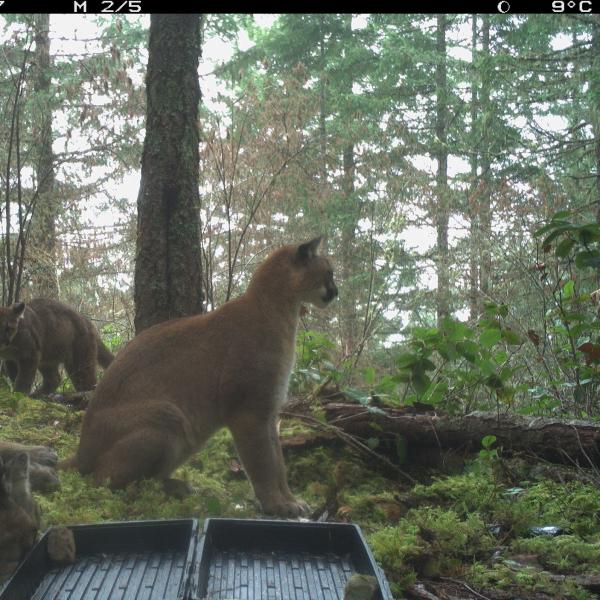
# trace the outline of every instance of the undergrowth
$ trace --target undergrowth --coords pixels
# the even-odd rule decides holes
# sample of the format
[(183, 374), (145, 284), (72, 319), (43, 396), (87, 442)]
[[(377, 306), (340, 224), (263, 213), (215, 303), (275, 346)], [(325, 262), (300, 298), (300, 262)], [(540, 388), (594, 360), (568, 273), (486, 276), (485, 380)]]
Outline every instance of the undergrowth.
[[(524, 477), (518, 485), (504, 483), (496, 468), (499, 458), (480, 457), (462, 475), (432, 477), (430, 473), (413, 473), (425, 482), (408, 489), (400, 482), (381, 475), (374, 466), (345, 448), (336, 445), (285, 450), (291, 488), (314, 508), (327, 504), (331, 519), (358, 522), (398, 596), (406, 586), (421, 578), (449, 577), (463, 580), (476, 589), (507, 589), (516, 597), (542, 597), (581, 600), (594, 597), (572, 581), (555, 581), (551, 574), (597, 573), (600, 562), (600, 488), (575, 481), (563, 483)], [(73, 471), (61, 473), (61, 489), (48, 495), (35, 494), (43, 513), (43, 526), (106, 521), (213, 516), (260, 517), (254, 495), (238, 461), (230, 434), (224, 430), (217, 433), (198, 454), (174, 474), (190, 483), (196, 492), (183, 500), (166, 496), (157, 481), (143, 481), (118, 492), (92, 486), (90, 480)], [(60, 405), (17, 396), (0, 390), (0, 439), (48, 445), (56, 449), (62, 459), (70, 455), (76, 448), (82, 413)], [(558, 537), (532, 537), (531, 526), (554, 525), (563, 529)], [(297, 422), (283, 422), (282, 435), (296, 435), (307, 430)], [(536, 556), (535, 566), (520, 564), (523, 555)]]

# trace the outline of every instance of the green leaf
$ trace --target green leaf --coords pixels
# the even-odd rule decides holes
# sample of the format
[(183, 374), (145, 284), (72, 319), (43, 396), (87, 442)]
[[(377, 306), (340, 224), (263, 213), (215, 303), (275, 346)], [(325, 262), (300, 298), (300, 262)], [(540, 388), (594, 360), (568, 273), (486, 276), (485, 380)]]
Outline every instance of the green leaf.
[(412, 375), (412, 384), (415, 390), (419, 396), (422, 396), (427, 390), (431, 384), (431, 380), (426, 374), (425, 372), (419, 370), (415, 370)]
[(370, 387), (374, 385), (375, 379), (375, 369), (372, 367), (366, 367), (363, 371), (363, 379), (366, 385)]
[(427, 404), (436, 405), (440, 403), (443, 399), (448, 390), (448, 384), (445, 382), (438, 382), (431, 385), (425, 393), (421, 399), (421, 401)]
[(487, 329), (491, 328), (500, 329), (501, 327), (500, 321), (496, 318), (481, 318), (478, 323), (478, 327), (482, 329)]
[(407, 445), (405, 437), (401, 435), (396, 435), (396, 454), (398, 462), (401, 465), (406, 464), (407, 458)]
[(377, 438), (375, 437), (371, 437), (366, 440), (366, 445), (372, 450), (373, 450), (379, 446), (380, 442), (381, 441)]
[(498, 390), (502, 388), (503, 384), (502, 379), (495, 373), (488, 376), (485, 381), (485, 384), (489, 387), (493, 389)]
[(483, 358), (478, 358), (475, 363), (482, 373), (483, 375), (487, 376), (491, 376), (495, 371), (495, 366), (490, 360)]
[(571, 238), (568, 238), (561, 241), (557, 246), (555, 250), (555, 255), (559, 258), (564, 258), (569, 254), (575, 243), (575, 240)]
[(475, 364), (479, 354), (479, 348), (477, 344), (472, 341), (468, 340), (464, 342), (460, 342), (456, 344), (457, 351), (468, 361)]
[(562, 289), (563, 299), (567, 300), (572, 298), (573, 296), (574, 290), (574, 286), (575, 282), (573, 280), (569, 280), (563, 287)]
[(503, 329), (501, 333), (502, 338), (507, 344), (512, 345), (520, 345), (524, 342), (519, 335), (519, 334), (514, 331), (510, 329)]
[(508, 358), (508, 354), (507, 352), (503, 350), (498, 350), (500, 351), (495, 352), (493, 356), (494, 361), (498, 364), (504, 363)]
[(436, 369), (436, 365), (430, 360), (426, 358), (424, 358), (419, 361), (418, 366), (419, 369), (425, 371), (429, 371), (434, 370)]
[(505, 383), (514, 375), (515, 371), (516, 370), (512, 368), (507, 366), (507, 367), (502, 368), (499, 374), (499, 376), (502, 382)]
[(396, 391), (397, 383), (392, 376), (386, 375), (379, 381), (375, 387), (375, 392), (378, 394), (392, 394)]
[(580, 241), (584, 246), (593, 242), (600, 241), (600, 228), (597, 224), (593, 223), (589, 223), (579, 226), (578, 230), (578, 236)]
[(457, 359), (459, 355), (454, 344), (448, 343), (442, 343), (438, 345), (437, 350), (439, 354), (444, 360), (449, 361), (453, 361)]
[(514, 388), (508, 386), (504, 386), (495, 390), (498, 398), (507, 403), (511, 403), (514, 398), (515, 392)]
[(594, 250), (588, 251), (583, 251), (576, 254), (575, 259), (575, 263), (578, 268), (583, 268), (587, 267), (594, 268), (600, 268), (600, 251)]
[(481, 333), (479, 341), (481, 345), (486, 348), (490, 348), (496, 344), (501, 340), (502, 336), (502, 330), (494, 328), (490, 328), (485, 330)]
[(417, 363), (418, 363), (420, 359), (419, 355), (412, 353), (404, 353), (397, 356), (395, 360), (396, 365), (398, 369), (402, 369), (411, 367)]
[(363, 405), (367, 405), (371, 402), (371, 397), (360, 390), (353, 388), (346, 388), (344, 391), (347, 396), (353, 400)]
[(421, 340), (426, 341), (430, 340), (434, 338), (439, 334), (439, 330), (437, 328), (415, 327), (411, 330), (411, 334), (416, 338)]
[(396, 374), (390, 378), (397, 383), (409, 383), (411, 380), (412, 372), (408, 369), (403, 369), (399, 371)]
[(489, 450), (494, 443), (495, 443), (497, 439), (495, 435), (486, 435), (481, 441), (481, 443), (482, 447)]
[(554, 230), (559, 226), (564, 226), (571, 227), (570, 223), (566, 221), (557, 221), (555, 222), (551, 222), (537, 229), (534, 233), (534, 237), (539, 237), (545, 234)]
[(548, 246), (557, 238), (561, 235), (567, 232), (576, 229), (570, 224), (562, 225), (558, 226), (543, 240), (542, 245), (544, 249)]

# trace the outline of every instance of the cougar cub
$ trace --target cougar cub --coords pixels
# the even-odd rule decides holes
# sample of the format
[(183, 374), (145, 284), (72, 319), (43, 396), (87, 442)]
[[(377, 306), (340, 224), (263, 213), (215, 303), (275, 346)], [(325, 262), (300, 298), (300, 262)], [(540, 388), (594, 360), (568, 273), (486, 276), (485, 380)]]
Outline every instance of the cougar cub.
[(102, 342), (96, 330), (88, 318), (78, 313), (64, 304), (54, 300), (39, 298), (30, 301), (27, 305), (22, 302), (16, 303), (9, 307), (0, 307), (0, 358), (4, 359), (9, 377), (13, 382), (15, 391), (30, 394), (37, 369), (41, 372), (43, 379), (42, 387), (35, 393), (46, 394), (55, 391), (61, 380), (58, 366), (63, 363), (76, 391), (85, 391), (93, 389), (96, 383), (96, 362), (106, 369), (113, 360), (113, 356)]

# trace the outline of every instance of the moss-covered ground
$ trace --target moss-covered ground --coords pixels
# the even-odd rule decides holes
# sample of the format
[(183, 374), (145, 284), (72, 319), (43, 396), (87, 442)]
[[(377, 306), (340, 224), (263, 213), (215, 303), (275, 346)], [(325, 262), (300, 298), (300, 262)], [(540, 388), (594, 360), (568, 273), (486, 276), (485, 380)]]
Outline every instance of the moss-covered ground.
[[(286, 453), (291, 488), (313, 507), (326, 505), (331, 519), (357, 522), (366, 534), (372, 550), (385, 571), (398, 599), (418, 580), (462, 582), (487, 598), (546, 598), (585, 599), (597, 597), (579, 584), (576, 575), (600, 573), (600, 486), (575, 480), (561, 483), (535, 476), (524, 466), (516, 480), (507, 481), (499, 467), (503, 459), (489, 456), (474, 460), (462, 474), (449, 476), (424, 471), (416, 476), (423, 482), (415, 487), (380, 473), (379, 467), (339, 445), (295, 448)], [(189, 481), (196, 493), (184, 499), (168, 498), (156, 482), (146, 481), (117, 492), (92, 486), (89, 480), (74, 472), (61, 473), (61, 489), (51, 494), (35, 496), (43, 510), (44, 526), (117, 520), (219, 516), (260, 517), (252, 491), (240, 467), (229, 433), (220, 431), (203, 450), (174, 475)], [(56, 449), (62, 459), (75, 450), (82, 414), (62, 405), (16, 396), (0, 389), (0, 439), (48, 445)], [(559, 526), (562, 535), (550, 537), (532, 535), (531, 526)], [(298, 423), (283, 423), (283, 435), (298, 434)], [(465, 585), (463, 598), (476, 598)]]

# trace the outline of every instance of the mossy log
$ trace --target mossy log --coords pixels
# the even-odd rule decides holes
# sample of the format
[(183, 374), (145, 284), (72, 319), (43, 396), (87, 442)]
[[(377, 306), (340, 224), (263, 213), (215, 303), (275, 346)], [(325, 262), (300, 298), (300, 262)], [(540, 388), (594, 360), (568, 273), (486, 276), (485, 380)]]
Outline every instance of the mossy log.
[(481, 439), (489, 434), (497, 437), (495, 447), (501, 447), (505, 452), (523, 451), (533, 453), (553, 462), (577, 464), (583, 467), (600, 466), (600, 424), (581, 420), (565, 420), (509, 414), (498, 414), (490, 412), (475, 412), (462, 416), (439, 415), (432, 412), (420, 413), (411, 408), (367, 407), (349, 403), (331, 402), (323, 405), (327, 421), (350, 434), (362, 437), (387, 437), (401, 435), (407, 443), (411, 453), (418, 452), (418, 447), (461, 448), (474, 451), (481, 449)]

